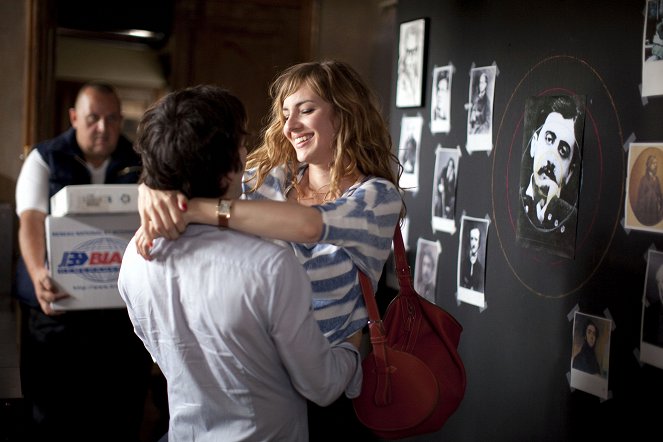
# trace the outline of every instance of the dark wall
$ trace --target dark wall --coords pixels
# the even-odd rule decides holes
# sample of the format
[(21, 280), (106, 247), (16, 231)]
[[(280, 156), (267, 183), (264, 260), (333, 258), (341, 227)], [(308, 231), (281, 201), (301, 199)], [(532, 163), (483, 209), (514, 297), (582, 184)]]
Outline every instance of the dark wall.
[[(395, 141), (400, 139), (400, 117), (421, 114), (424, 118), (419, 165), (419, 193), (406, 195), (409, 220), (410, 262), (413, 266), (417, 237), (441, 242), (442, 248), (438, 268), (436, 302), (455, 316), (464, 327), (459, 348), (467, 369), (468, 387), (462, 405), (438, 434), (416, 438), (423, 441), (556, 441), (613, 436), (618, 430), (628, 432), (630, 440), (638, 440), (635, 433), (660, 432), (654, 426), (653, 409), (661, 411), (660, 398), (663, 391), (663, 370), (639, 362), (640, 327), (647, 249), (663, 249), (663, 238), (658, 234), (623, 228), (628, 142), (663, 142), (663, 97), (640, 98), (644, 1), (603, 2), (584, 0), (559, 0), (546, 2), (461, 0), (451, 1), (402, 0), (398, 2), (398, 23), (428, 16), (429, 28), (424, 107), (407, 109), (395, 108), (395, 87), (391, 97), (391, 131)], [(516, 245), (516, 214), (525, 100), (531, 96), (557, 93), (586, 95), (587, 103), (575, 257), (570, 259)], [(490, 219), (487, 242), (485, 309), (456, 301), (456, 276), (459, 235), (432, 231), (430, 216), (436, 145), (449, 148), (461, 147), (455, 220), (459, 231), (461, 215)], [(607, 401), (569, 386), (574, 310), (612, 319), (609, 374), (609, 397)], [(494, 64), (498, 66), (493, 109), (493, 149), (469, 154), (465, 148), (470, 68)], [(431, 73), (434, 66), (453, 65), (451, 131), (447, 134), (430, 134)]]

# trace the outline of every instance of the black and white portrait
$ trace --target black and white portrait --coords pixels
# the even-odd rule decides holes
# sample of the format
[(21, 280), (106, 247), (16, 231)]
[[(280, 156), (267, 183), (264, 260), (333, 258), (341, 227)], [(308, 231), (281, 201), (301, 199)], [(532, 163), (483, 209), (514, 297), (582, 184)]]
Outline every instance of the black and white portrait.
[(663, 94), (663, 0), (647, 0), (643, 34), (643, 44), (642, 51), (643, 55), (642, 72), (642, 87), (641, 92), (643, 97)]
[(419, 166), (419, 156), (423, 122), (423, 117), (419, 116), (410, 117), (403, 116), (401, 122), (401, 129), (398, 158), (403, 168), (403, 174), (401, 175), (400, 184), (403, 189), (410, 191), (416, 191), (418, 186)]
[(526, 100), (523, 148), (520, 181), (520, 202), (517, 231), (517, 242), (523, 246), (546, 251), (562, 257), (573, 258), (575, 253), (576, 228), (582, 158), (582, 147), (584, 128), (585, 96), (560, 95), (531, 97)]
[(435, 242), (421, 238), (417, 240), (417, 248), (414, 281), (414, 288), (417, 293), (431, 302), (435, 304), (435, 294), (437, 275), (438, 258), (441, 251), (441, 246), (439, 242)]
[(434, 231), (444, 231), (450, 233), (454, 233), (456, 229), (455, 224), (456, 195), (458, 171), (458, 166), (460, 154), (458, 149), (454, 149), (442, 148), (439, 144), (435, 151), (436, 156), (432, 195), (432, 223)]
[(457, 275), (458, 297), (459, 300), (481, 307), (485, 307), (485, 279), (487, 240), (489, 222), (485, 219), (476, 218), (463, 215), (461, 222), (461, 226), (458, 257)]
[(629, 147), (627, 177), (627, 188), (625, 202), (625, 227), (632, 229), (643, 230), (659, 233), (663, 232), (663, 143), (630, 143)]
[(647, 267), (645, 278), (644, 291), (642, 299), (641, 340), (640, 351), (640, 357), (641, 361), (663, 369), (663, 252), (652, 250), (648, 250)]
[(431, 133), (448, 133), (450, 129), (451, 97), (452, 72), (452, 66), (448, 66), (438, 67), (434, 68), (432, 79), (431, 110)]
[(467, 129), (467, 147), (468, 151), (484, 150), (492, 150), (492, 134), (493, 104), (495, 83), (495, 79), (497, 70), (496, 66), (486, 66), (488, 67), (472, 68), (470, 75), (470, 82)]
[(570, 381), (571, 387), (576, 388), (604, 399), (608, 398), (608, 384), (610, 339), (612, 320), (575, 311), (574, 315), (573, 334), (571, 356), (571, 372)]
[(400, 108), (407, 107), (417, 107), (422, 106), (423, 96), (424, 64), (426, 33), (426, 19), (422, 18), (400, 24), (399, 51), (396, 96), (396, 106)]

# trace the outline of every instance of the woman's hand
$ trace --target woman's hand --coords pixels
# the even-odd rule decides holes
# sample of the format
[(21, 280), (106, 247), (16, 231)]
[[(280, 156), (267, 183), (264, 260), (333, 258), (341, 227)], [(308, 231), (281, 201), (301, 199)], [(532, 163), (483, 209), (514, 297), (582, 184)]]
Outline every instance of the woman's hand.
[(140, 226), (132, 239), (135, 243), (137, 251), (143, 258), (147, 260), (151, 260), (151, 256), (150, 251), (152, 247), (152, 242), (147, 240), (144, 231), (145, 231), (142, 226)]
[[(176, 191), (167, 191), (153, 190), (144, 184), (140, 184), (138, 189), (139, 191), (138, 208), (141, 220), (142, 237), (146, 245), (150, 246), (155, 238), (161, 236), (171, 239), (177, 239), (185, 229), (188, 223), (184, 215), (187, 209), (188, 200), (184, 195)], [(140, 248), (139, 252), (144, 256)]]

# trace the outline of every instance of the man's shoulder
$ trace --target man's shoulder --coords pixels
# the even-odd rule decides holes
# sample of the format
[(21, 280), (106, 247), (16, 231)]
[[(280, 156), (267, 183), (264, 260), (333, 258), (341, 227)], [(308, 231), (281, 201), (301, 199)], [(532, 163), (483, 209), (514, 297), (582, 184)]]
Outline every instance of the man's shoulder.
[(34, 145), (34, 149), (38, 150), (41, 156), (44, 157), (48, 156), (52, 152), (72, 151), (78, 147), (75, 141), (75, 132), (73, 128), (69, 128), (69, 129), (52, 138), (40, 142)]
[(224, 255), (236, 262), (252, 262), (259, 266), (265, 265), (269, 262), (277, 262), (285, 259), (289, 260), (295, 257), (291, 248), (287, 248), (264, 238), (230, 229), (220, 229), (216, 226), (202, 225), (190, 225), (181, 240), (188, 241), (189, 245), (177, 244), (179, 240), (170, 243), (169, 247), (181, 248), (188, 251), (193, 247), (203, 255), (216, 254)]

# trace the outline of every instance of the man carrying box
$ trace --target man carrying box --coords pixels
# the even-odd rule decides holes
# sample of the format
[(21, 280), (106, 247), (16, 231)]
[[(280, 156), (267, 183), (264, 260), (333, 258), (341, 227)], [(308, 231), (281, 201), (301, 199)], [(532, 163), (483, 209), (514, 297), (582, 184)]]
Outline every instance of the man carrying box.
[(122, 116), (119, 97), (111, 86), (101, 83), (87, 83), (79, 91), (74, 108), (69, 110), (71, 128), (53, 139), (37, 144), (27, 157), (19, 175), (16, 188), (16, 208), (19, 219), (19, 244), (21, 255), (18, 263), (15, 293), (21, 304), (21, 381), (23, 394), (30, 409), (29, 440), (92, 440), (137, 441), (152, 362), (139, 339), (135, 336), (125, 309), (106, 309), (59, 312), (54, 310), (51, 303), (69, 295), (57, 291), (46, 263), (45, 221), (50, 209), (48, 199), (65, 186), (83, 184), (137, 183), (140, 172), (140, 160), (129, 141), (120, 134)]

